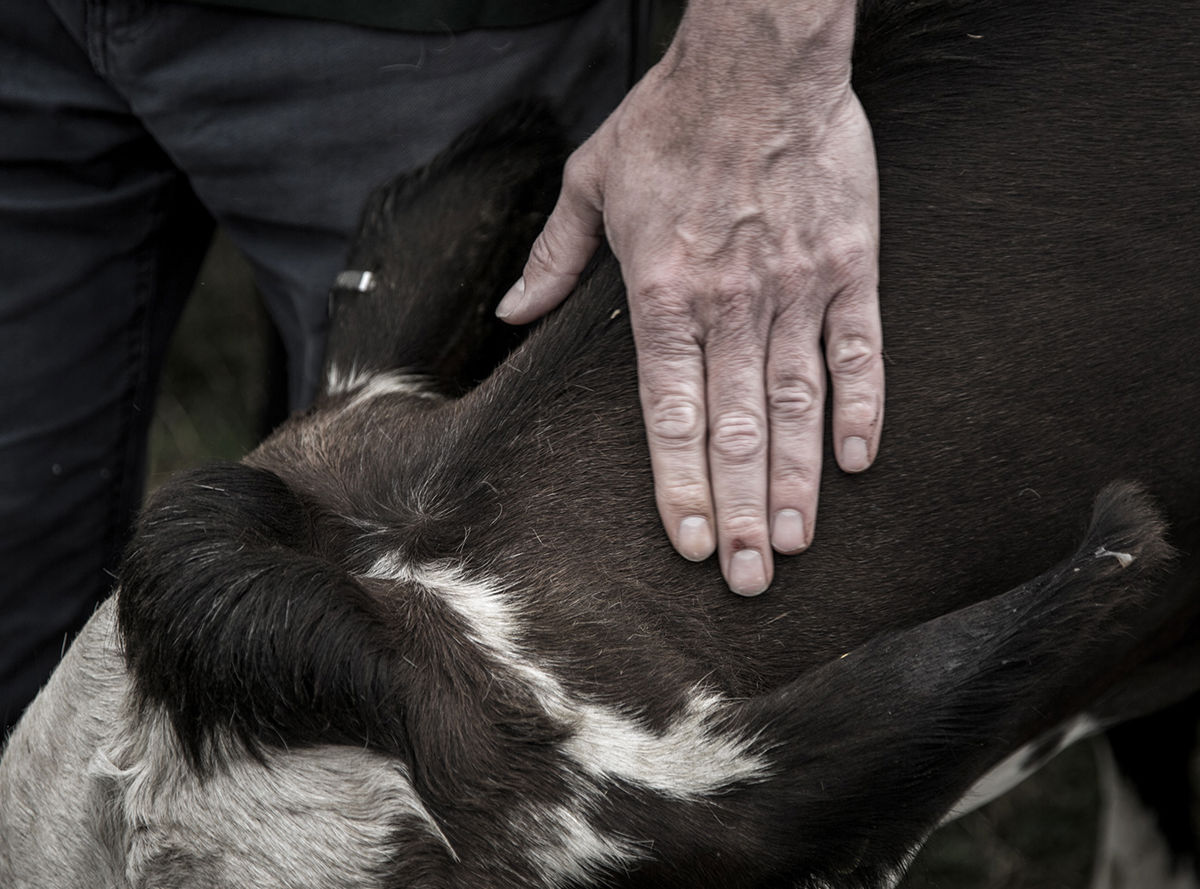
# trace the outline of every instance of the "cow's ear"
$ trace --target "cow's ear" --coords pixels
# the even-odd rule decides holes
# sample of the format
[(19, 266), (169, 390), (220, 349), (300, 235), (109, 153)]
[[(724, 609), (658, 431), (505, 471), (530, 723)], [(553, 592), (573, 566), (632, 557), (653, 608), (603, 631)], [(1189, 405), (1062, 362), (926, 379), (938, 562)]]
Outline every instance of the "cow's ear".
[[(1113, 487), (1100, 496), (1086, 540), (1072, 556), (1034, 580), (994, 598), (870, 642), (776, 690), (732, 707), (719, 731), (731, 739), (751, 739), (763, 762), (761, 776), (706, 799), (703, 806), (679, 806), (678, 828), (654, 843), (665, 859), (708, 861), (731, 862), (732, 876), (802, 875), (813, 885), (860, 888), (892, 886), (926, 838), (970, 788), (992, 768), (1023, 745), (1075, 717), (1114, 680), (1139, 642), (1164, 620), (1164, 607), (1176, 594), (1183, 601), (1189, 591), (1166, 584), (1164, 566), (1170, 558), (1161, 521), (1143, 496), (1131, 487)], [(704, 849), (688, 845), (703, 837)]]
[(457, 395), (486, 377), (522, 339), (525, 331), (500, 322), (493, 314), (498, 301), (520, 275), (532, 243), (553, 207), (569, 147), (563, 130), (544, 103), (526, 102), (508, 106), (482, 125), (466, 133), (423, 170), (401, 176), (375, 190), (369, 198), (347, 260), (347, 269), (332, 292), (333, 321), (326, 356), (326, 379), (350, 372), (399, 370), (426, 377), (445, 394)]
[[(403, 722), (405, 666), (374, 600), (339, 563), (335, 553), (340, 535), (337, 519), (301, 497), (269, 470), (227, 463), (183, 473), (159, 489), (144, 508), (119, 577), (118, 620), (126, 658), (140, 704), (165, 711), (193, 765), (201, 768), (218, 756), (221, 738), (236, 737), (254, 751), (262, 743), (302, 743), (320, 740), (369, 745), (402, 755), (406, 750)], [(375, 706), (380, 700), (396, 703), (388, 709)]]

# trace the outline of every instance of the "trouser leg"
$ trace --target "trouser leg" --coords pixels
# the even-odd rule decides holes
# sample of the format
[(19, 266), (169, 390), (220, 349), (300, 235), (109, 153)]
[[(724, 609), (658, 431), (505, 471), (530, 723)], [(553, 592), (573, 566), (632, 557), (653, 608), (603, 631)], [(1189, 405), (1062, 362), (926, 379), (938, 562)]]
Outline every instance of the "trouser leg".
[(153, 386), (171, 328), (203, 250), (212, 223), (184, 181), (116, 94), (95, 74), (84, 51), (40, 0), (13, 0), (0, 5), (0, 169), (0, 543), (0, 717), (10, 726), (51, 670), (71, 632), (80, 627), (106, 592), (140, 493)]
[(628, 83), (628, 0), (603, 0), (583, 14), (528, 28), (439, 35), (414, 35), (175, 3), (137, 0), (49, 0), (58, 22), (38, 0), (17, 0), (0, 10), (0, 70), (22, 76), (0, 78), (0, 132), (20, 134), (0, 147), (0, 238), (7, 289), (0, 298), (0, 338), (16, 345), (0, 358), (5, 387), (0, 401), (0, 706), (11, 721), (56, 659), (66, 634), (84, 619), (106, 587), (140, 493), (146, 426), (164, 346), (207, 239), (210, 214), (217, 217), (249, 259), (289, 353), (290, 402), (301, 407), (316, 389), (324, 345), (326, 292), (342, 261), (366, 195), (374, 185), (426, 162), (461, 132), (519, 97), (547, 96), (576, 135), (583, 138), (619, 100)]
[(587, 136), (620, 100), (629, 84), (630, 0), (602, 0), (582, 14), (530, 27), (449, 34), (412, 34), (169, 2), (148, 4), (110, 0), (106, 72), (153, 135), (188, 176), (197, 194), (255, 266), (257, 282), (289, 351), (292, 406), (302, 406), (315, 394), (326, 333), (326, 293), (343, 260), (367, 194), (376, 185), (427, 162), (459, 134), (519, 98), (546, 97), (578, 140)]

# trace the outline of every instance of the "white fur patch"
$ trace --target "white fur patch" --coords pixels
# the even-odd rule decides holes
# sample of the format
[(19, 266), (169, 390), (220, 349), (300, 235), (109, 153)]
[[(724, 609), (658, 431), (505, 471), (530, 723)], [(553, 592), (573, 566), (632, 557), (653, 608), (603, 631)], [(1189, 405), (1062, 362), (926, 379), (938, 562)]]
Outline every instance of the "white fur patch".
[(383, 395), (400, 394), (436, 400), (441, 400), (442, 396), (432, 390), (430, 380), (427, 376), (396, 371), (382, 371), (358, 368), (355, 364), (345, 371), (331, 364), (326, 375), (325, 392), (330, 395), (355, 394), (346, 409), (355, 408), (370, 400)]
[(448, 564), (410, 566), (384, 556), (367, 572), (367, 577), (414, 582), (435, 593), (464, 623), (468, 640), (506, 668), (529, 689), (550, 717), (573, 728), (572, 736), (564, 745), (564, 751), (589, 776), (602, 780), (627, 782), (676, 799), (696, 799), (742, 781), (759, 779), (768, 773), (767, 761), (752, 751), (753, 739), (718, 732), (715, 726), (726, 703), (720, 695), (699, 687), (692, 689), (683, 712), (661, 733), (651, 731), (634, 718), (612, 707), (572, 697), (552, 671), (534, 661), (521, 646), (521, 618), (499, 582), (469, 578), (460, 568)]
[[(375, 563), (367, 577), (417, 583), (445, 604), (463, 623), (465, 639), (521, 682), (552, 718), (574, 729), (563, 750), (591, 778), (620, 778), (652, 788), (663, 783), (652, 764), (665, 758), (665, 749), (657, 757), (654, 750), (629, 758), (622, 748), (647, 748), (648, 733), (609, 708), (571, 699), (560, 681), (547, 669), (531, 659), (521, 644), (520, 618), (499, 584), (468, 578), (459, 567), (444, 564), (412, 567), (386, 556)], [(551, 806), (520, 806), (514, 814), (511, 832), (520, 841), (523, 854), (546, 886), (587, 882), (600, 870), (635, 863), (643, 854), (627, 837), (600, 832), (588, 814), (604, 792), (594, 781), (577, 780), (562, 804)]]
[(527, 807), (515, 820), (514, 829), (527, 844), (526, 856), (547, 885), (554, 886), (570, 883), (587, 883), (599, 870), (630, 864), (642, 856), (641, 851), (625, 838), (605, 836), (595, 829), (583, 811), (561, 805), (538, 808)]
[(394, 830), (398, 820), (417, 825), (454, 855), (448, 843), (416, 794), (404, 764), (364, 749), (330, 745), (309, 749), (266, 753), (265, 765), (238, 749), (227, 750), (220, 770), (202, 780), (188, 769), (166, 719), (159, 716), (140, 720), (112, 749), (99, 751), (90, 764), (94, 780), (113, 786), (127, 856), (124, 869), (130, 885), (161, 885), (164, 873), (181, 866), (215, 886), (308, 887), (383, 887), (383, 878), (394, 864)]
[(111, 732), (120, 730), (119, 717), (129, 686), (116, 629), (114, 599), (110, 598), (97, 610), (17, 726), (0, 761), (0, 885), (7, 889), (115, 889), (126, 886), (120, 853), (105, 828), (111, 807), (88, 774), (88, 764), (98, 744)]
[(700, 688), (693, 688), (682, 713), (660, 734), (651, 732), (634, 720), (608, 707), (580, 702), (576, 704), (579, 715), (575, 734), (563, 745), (566, 753), (594, 777), (620, 780), (643, 786), (665, 796), (683, 799), (694, 799), (720, 790), (736, 782), (761, 778), (767, 774), (767, 765), (760, 757), (750, 752), (748, 739), (714, 731), (712, 724), (726, 703), (720, 696)]
[(222, 752), (225, 765), (204, 780), (192, 773), (163, 714), (151, 712), (143, 719), (132, 712), (130, 684), (115, 627), (115, 596), (98, 609), (18, 728), (0, 764), (0, 885), (7, 889), (117, 889), (121, 887), (264, 887), (270, 889), (366, 889), (394, 884), (383, 877), (405, 863), (394, 859), (397, 826), (411, 832), (402, 837), (454, 861), (453, 851), (415, 791), (404, 764), (361, 748), (329, 745), (290, 751), (267, 751), (262, 762), (230, 743)]

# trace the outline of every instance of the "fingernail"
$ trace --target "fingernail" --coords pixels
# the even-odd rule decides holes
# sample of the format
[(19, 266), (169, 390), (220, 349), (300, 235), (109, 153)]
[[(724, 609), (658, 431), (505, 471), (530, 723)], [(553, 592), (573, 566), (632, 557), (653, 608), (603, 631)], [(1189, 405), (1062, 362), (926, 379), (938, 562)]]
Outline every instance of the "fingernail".
[(772, 526), (771, 540), (773, 548), (782, 553), (796, 553), (805, 547), (804, 522), (802, 515), (795, 509), (788, 508), (777, 511)]
[(866, 440), (855, 435), (844, 439), (842, 447), (842, 456), (841, 465), (844, 470), (850, 472), (859, 472), (867, 469), (869, 465), (868, 448)]
[(745, 549), (734, 553), (730, 560), (729, 585), (733, 592), (745, 596), (754, 596), (763, 592), (767, 586), (767, 582), (763, 558), (757, 550)]
[(702, 561), (711, 555), (715, 547), (715, 543), (712, 532), (707, 519), (701, 516), (688, 516), (681, 521), (678, 532), (679, 550), (684, 557), (692, 561)]
[(523, 275), (508, 291), (497, 306), (495, 313), (501, 320), (506, 319), (516, 311), (524, 300), (525, 290), (525, 281)]

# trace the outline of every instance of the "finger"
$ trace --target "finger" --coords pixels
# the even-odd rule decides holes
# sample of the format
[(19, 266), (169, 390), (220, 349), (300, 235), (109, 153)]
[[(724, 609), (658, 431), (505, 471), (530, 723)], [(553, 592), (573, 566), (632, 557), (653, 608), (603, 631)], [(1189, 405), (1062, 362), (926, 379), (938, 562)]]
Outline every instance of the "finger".
[(795, 309), (786, 312), (776, 319), (771, 331), (766, 374), (767, 405), (770, 434), (769, 465), (769, 512), (771, 523), (771, 545), (779, 553), (796, 553), (810, 546), (815, 526), (822, 461), (824, 385), (825, 372), (817, 321)]
[(718, 331), (714, 331), (705, 346), (709, 422), (708, 462), (717, 524), (718, 547), (722, 569), (732, 591), (742, 595), (757, 595), (765, 590), (774, 576), (767, 517), (768, 473), (768, 434), (765, 383), (766, 324), (770, 321), (754, 316), (748, 306), (748, 296), (732, 301), (719, 300), (729, 306)]
[[(673, 322), (634, 308), (633, 317), (639, 369), (639, 383), (658, 508), (665, 529), (675, 549), (688, 560), (700, 561), (711, 556), (717, 544), (707, 465), (704, 355), (700, 343), (688, 332), (690, 325), (679, 318)], [(641, 296), (635, 290), (631, 306), (641, 305)]]
[(554, 209), (533, 245), (522, 276), (505, 295), (496, 309), (497, 316), (510, 324), (527, 324), (556, 307), (573, 289), (586, 265), (601, 243), (603, 231), (603, 221), (599, 191), (595, 172), (584, 151), (586, 144), (568, 160), (564, 173), (562, 189)]
[(841, 292), (831, 303), (827, 311), (825, 325), (826, 357), (832, 388), (832, 420), (834, 446), (840, 468), (848, 472), (862, 472), (873, 463), (878, 453), (884, 413), (884, 372), (882, 356), (882, 333), (877, 288), (873, 273), (867, 273), (859, 284)]

